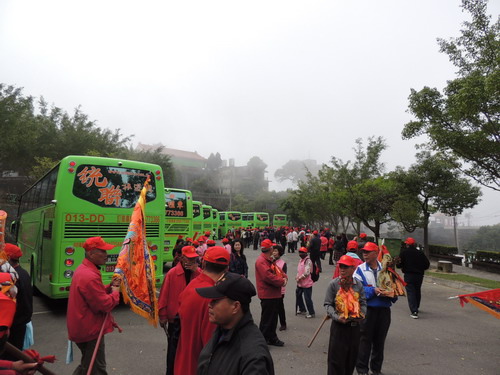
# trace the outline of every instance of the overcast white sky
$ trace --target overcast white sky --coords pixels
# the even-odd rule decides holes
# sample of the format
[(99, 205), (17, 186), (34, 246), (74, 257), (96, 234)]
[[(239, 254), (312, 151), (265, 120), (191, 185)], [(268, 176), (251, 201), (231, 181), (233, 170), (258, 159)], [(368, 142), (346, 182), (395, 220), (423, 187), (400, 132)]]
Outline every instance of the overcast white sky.
[[(469, 16), (460, 9), (460, 0), (433, 0), (227, 1), (19, 1), (1, 0), (0, 5), (0, 82), (24, 88), (24, 95), (44, 96), (46, 100), (70, 112), (78, 106), (102, 127), (121, 130), (124, 135), (135, 134), (134, 143), (162, 143), (167, 147), (196, 151), (204, 157), (219, 151), (224, 159), (234, 158), (237, 165), (244, 165), (255, 154), (267, 162), (271, 189), (280, 190), (287, 186), (274, 180), (274, 171), (290, 159), (312, 158), (323, 164), (334, 155), (346, 160), (353, 158), (352, 146), (357, 137), (383, 136), (390, 146), (382, 157), (389, 170), (398, 165), (408, 166), (414, 162), (415, 142), (401, 140), (401, 128), (411, 118), (406, 112), (410, 88), (421, 89), (424, 85), (441, 88), (454, 76), (455, 69), (446, 56), (439, 53), (436, 38), (458, 37), (461, 24)], [(483, 202), (473, 211), (472, 223), (478, 226), (500, 222), (500, 193), (484, 190)], [(488, 10), (496, 19), (500, 10), (500, 2), (492, 1)]]

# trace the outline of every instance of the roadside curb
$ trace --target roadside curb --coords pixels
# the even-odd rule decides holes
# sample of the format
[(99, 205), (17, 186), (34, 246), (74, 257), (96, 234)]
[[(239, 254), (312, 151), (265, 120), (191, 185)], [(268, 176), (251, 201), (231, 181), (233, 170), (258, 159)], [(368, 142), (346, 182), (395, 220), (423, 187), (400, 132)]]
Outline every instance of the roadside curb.
[(469, 283), (459, 281), (442, 279), (443, 278), (434, 277), (425, 275), (424, 280), (427, 282), (436, 284), (466, 291), (472, 293), (484, 291), (489, 289), (484, 287), (479, 286)]

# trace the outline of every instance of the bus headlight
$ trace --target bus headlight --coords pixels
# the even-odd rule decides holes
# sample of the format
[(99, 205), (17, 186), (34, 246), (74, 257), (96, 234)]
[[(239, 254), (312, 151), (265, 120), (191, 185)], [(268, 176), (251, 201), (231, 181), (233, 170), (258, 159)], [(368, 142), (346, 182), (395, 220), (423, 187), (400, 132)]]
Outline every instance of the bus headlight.
[(65, 249), (65, 254), (69, 255), (73, 255), (75, 251), (75, 248), (71, 246), (67, 247)]
[(69, 279), (72, 278), (74, 272), (71, 270), (66, 270), (64, 273), (64, 277)]
[(153, 251), (157, 251), (158, 247), (157, 245), (153, 244), (152, 246), (151, 244), (150, 250)]
[(74, 260), (70, 258), (66, 258), (68, 259), (65, 259), (64, 264), (65, 262), (65, 266), (69, 267), (73, 266), (74, 262)]

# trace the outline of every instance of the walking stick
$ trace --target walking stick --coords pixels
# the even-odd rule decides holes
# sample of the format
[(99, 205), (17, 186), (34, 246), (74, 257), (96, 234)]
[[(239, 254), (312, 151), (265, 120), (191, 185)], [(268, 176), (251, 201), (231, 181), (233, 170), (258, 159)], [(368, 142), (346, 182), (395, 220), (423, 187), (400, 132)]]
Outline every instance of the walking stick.
[(331, 318), (327, 315), (326, 314), (321, 323), (315, 332), (313, 336), (307, 346), (309, 348), (312, 344), (322, 328), (325, 322)]
[[(18, 349), (18, 348), (7, 342), (5, 344), (5, 349), (6, 353), (26, 363), (36, 363), (37, 361)], [(38, 366), (34, 368), (41, 373), (45, 375), (56, 375), (56, 374), (46, 368), (42, 365), (38, 365)]]
[(100, 344), (102, 338), (105, 325), (110, 313), (108, 312), (106, 315), (101, 328), (96, 344), (87, 373), (87, 375), (91, 375), (93, 367)]

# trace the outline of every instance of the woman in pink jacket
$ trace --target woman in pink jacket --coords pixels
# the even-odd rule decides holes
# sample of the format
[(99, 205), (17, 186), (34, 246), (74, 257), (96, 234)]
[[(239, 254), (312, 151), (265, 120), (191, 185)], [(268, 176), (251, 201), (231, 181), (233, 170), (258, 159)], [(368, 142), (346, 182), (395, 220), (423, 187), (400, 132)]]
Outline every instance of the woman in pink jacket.
[(297, 283), (296, 296), (296, 304), (297, 310), (296, 314), (306, 314), (306, 318), (315, 318), (315, 313), (312, 298), (312, 287), (314, 282), (311, 277), (311, 273), (313, 268), (312, 261), (310, 260), (307, 248), (303, 247), (299, 249), (300, 260), (297, 269), (297, 274), (296, 279)]

